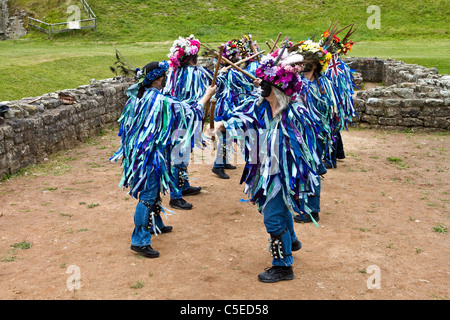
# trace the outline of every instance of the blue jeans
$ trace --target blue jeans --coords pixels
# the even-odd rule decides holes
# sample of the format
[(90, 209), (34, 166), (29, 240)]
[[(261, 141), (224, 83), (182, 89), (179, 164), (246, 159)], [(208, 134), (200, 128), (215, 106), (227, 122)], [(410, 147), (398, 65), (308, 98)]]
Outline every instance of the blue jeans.
[(345, 154), (344, 150), (343, 145), (341, 134), (342, 133), (338, 132), (335, 135), (335, 141), (333, 142), (331, 155), (327, 152), (325, 159), (325, 160), (329, 166), (330, 165), (334, 168), (338, 167), (337, 166), (337, 158), (341, 159), (345, 158)]
[(219, 132), (221, 133), (218, 138), (218, 143), (216, 157), (213, 167), (214, 168), (224, 168), (226, 163), (228, 162), (227, 158), (226, 145), (226, 132)]
[(291, 249), (292, 245), (292, 240), (291, 227), (293, 230), (293, 218), (283, 199), (282, 191), (279, 191), (277, 195), (267, 203), (263, 211), (264, 223), (267, 231), (272, 238), (277, 237), (281, 237), (281, 240), (283, 248), (283, 258), (273, 258), (272, 265), (277, 266), (288, 266), (292, 265), (294, 260), (293, 258)]
[[(132, 234), (131, 241), (131, 245), (136, 246), (145, 246), (151, 244), (151, 235), (150, 231), (147, 226), (150, 218), (151, 211), (146, 205), (141, 202), (139, 202), (136, 207), (134, 217), (134, 221), (135, 227)], [(148, 205), (153, 206), (160, 194), (160, 186), (159, 181), (157, 181), (156, 175), (154, 171), (147, 173), (147, 180), (144, 188), (139, 194), (139, 200), (147, 203)], [(162, 219), (160, 215), (155, 217), (155, 223), (161, 230), (164, 226)]]
[(173, 183), (175, 187), (171, 186), (170, 187), (170, 193), (171, 199), (183, 199), (182, 192), (186, 190), (190, 187), (189, 181), (186, 176), (186, 179), (184, 185), (180, 187), (179, 184), (179, 172), (185, 170), (187, 175), (187, 166), (183, 163), (179, 164), (172, 167), (172, 176), (171, 178)]

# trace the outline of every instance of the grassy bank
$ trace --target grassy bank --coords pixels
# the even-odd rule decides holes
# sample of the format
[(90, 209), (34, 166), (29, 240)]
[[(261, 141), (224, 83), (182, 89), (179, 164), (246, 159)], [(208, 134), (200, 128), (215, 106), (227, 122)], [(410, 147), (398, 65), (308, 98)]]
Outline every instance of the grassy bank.
[[(86, 84), (93, 78), (102, 79), (113, 77), (108, 67), (115, 61), (114, 54), (117, 47), (136, 67), (141, 67), (150, 61), (165, 59), (173, 40), (181, 35), (186, 36), (192, 33), (202, 41), (210, 44), (219, 43), (244, 33), (251, 33), (262, 48), (266, 49), (265, 41), (275, 38), (281, 32), (296, 41), (324, 31), (333, 19), (338, 19), (343, 24), (356, 22), (360, 27), (353, 37), (357, 42), (351, 56), (375, 56), (381, 58), (392, 58), (431, 67), (437, 67), (440, 73), (450, 74), (450, 41), (447, 29), (449, 12), (447, 1), (393, 1), (389, 0), (377, 1), (380, 10), (381, 28), (370, 30), (365, 23), (372, 13), (366, 13), (373, 1), (357, 0), (330, 0), (294, 1), (272, 0), (247, 2), (239, 0), (211, 1), (180, 0), (154, 1), (130, 0), (87, 0), (99, 19), (97, 33), (90, 30), (55, 35), (54, 39), (48, 39), (46, 34), (33, 30), (21, 40), (0, 41), (0, 101), (19, 99)], [(14, 9), (25, 9), (34, 17), (52, 22), (63, 21), (71, 15), (65, 11), (69, 5), (78, 4), (79, 0), (10, 0), (10, 6)]]
[[(172, 41), (158, 43), (108, 44), (89, 42), (68, 42), (25, 40), (0, 42), (0, 50), (2, 58), (0, 62), (0, 101), (6, 101), (35, 96), (63, 89), (74, 88), (80, 85), (88, 84), (90, 79), (102, 79), (114, 77), (109, 68), (115, 61), (114, 53), (116, 48), (133, 64), (137, 67), (141, 67), (150, 61), (166, 59)], [(374, 41), (357, 43), (352, 51), (351, 56), (390, 58), (401, 60), (410, 63), (415, 63), (429, 67), (437, 67), (440, 73), (450, 74), (450, 42), (441, 43), (437, 40), (429, 41), (426, 47), (422, 46), (420, 41)], [(263, 48), (266, 44), (260, 44)]]
[[(448, 22), (450, 7), (447, 0), (424, 0), (420, 1), (398, 0), (381, 0), (375, 2), (371, 0), (321, 0), (299, 1), (277, 0), (254, 1), (234, 0), (212, 0), (208, 1), (188, 0), (143, 1), (139, 0), (87, 0), (98, 18), (98, 32), (78, 32), (75, 38), (93, 41), (150, 42), (163, 41), (192, 33), (206, 41), (224, 41), (231, 37), (235, 37), (243, 33), (251, 33), (258, 39), (269, 39), (281, 32), (295, 39), (305, 38), (324, 31), (333, 19), (343, 24), (355, 23), (360, 26), (358, 40), (387, 40), (424, 39), (449, 37)], [(71, 15), (66, 12), (68, 6), (73, 4), (78, 5), (79, 0), (10, 0), (12, 7), (26, 9), (34, 18), (63, 21)], [(367, 21), (375, 12), (367, 9), (372, 5), (376, 5), (380, 10), (380, 29), (371, 29), (367, 27)], [(58, 39), (73, 39), (61, 34)]]

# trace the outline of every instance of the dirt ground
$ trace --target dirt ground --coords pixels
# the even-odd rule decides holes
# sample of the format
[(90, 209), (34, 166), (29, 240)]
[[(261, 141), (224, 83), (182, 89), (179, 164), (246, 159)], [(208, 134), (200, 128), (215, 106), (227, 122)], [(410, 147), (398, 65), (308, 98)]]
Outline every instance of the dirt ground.
[[(259, 282), (256, 276), (272, 263), (267, 249), (268, 239), (261, 216), (252, 204), (240, 202), (245, 196), (239, 181), (243, 165), (238, 163), (238, 170), (228, 170), (231, 180), (218, 179), (211, 171), (212, 164), (195, 161), (190, 165), (191, 185), (204, 187), (201, 194), (185, 198), (195, 206), (189, 211), (180, 210), (164, 219), (166, 224), (173, 226), (173, 232), (152, 237), (153, 247), (162, 254), (156, 259), (144, 259), (129, 249), (135, 203), (118, 184), (121, 172), (120, 163), (112, 163), (107, 160), (118, 147), (117, 131), (113, 129), (74, 148), (50, 157), (41, 165), (29, 169), (22, 175), (0, 183), (0, 296), (1, 300), (67, 299), (218, 300), (280, 299), (287, 300), (386, 300), (423, 300), (450, 299), (449, 263), (450, 243), (447, 231), (450, 214), (450, 163), (449, 158), (450, 136), (446, 133), (423, 134), (352, 128), (342, 134), (346, 155), (323, 179), (319, 227), (309, 224), (295, 224), (296, 232), (304, 247), (294, 254), (295, 280), (269, 284)], [(169, 196), (165, 194), (162, 205), (168, 206)]]

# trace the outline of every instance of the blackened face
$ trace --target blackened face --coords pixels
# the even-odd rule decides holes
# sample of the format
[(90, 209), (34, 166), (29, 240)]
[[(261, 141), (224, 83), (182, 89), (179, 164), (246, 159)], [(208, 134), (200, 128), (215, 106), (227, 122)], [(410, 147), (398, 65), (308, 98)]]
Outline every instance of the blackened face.
[(313, 64), (311, 63), (307, 63), (304, 65), (303, 72), (309, 72), (313, 70)]
[(260, 85), (262, 90), (261, 96), (263, 97), (267, 97), (271, 94), (272, 88), (272, 87), (268, 81), (263, 80)]

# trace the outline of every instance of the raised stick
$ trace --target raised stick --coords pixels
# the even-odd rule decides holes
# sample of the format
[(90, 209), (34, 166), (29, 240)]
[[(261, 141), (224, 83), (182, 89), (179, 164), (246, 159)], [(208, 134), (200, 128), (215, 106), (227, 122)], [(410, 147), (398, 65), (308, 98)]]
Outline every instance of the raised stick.
[[(260, 55), (261, 54), (265, 53), (265, 50), (263, 50), (251, 56), (237, 62), (236, 61), (236, 65), (239, 65), (247, 61)], [(226, 66), (226, 70), (228, 70), (233, 67), (231, 65), (227, 67)]]
[[(234, 68), (241, 72), (253, 80), (256, 80), (257, 78), (253, 76), (253, 75), (242, 69), (235, 64), (230, 61), (224, 57), (222, 57), (222, 60), (229, 64)], [(220, 54), (215, 51), (214, 53), (216, 56)]]
[(272, 51), (269, 53), (272, 53), (276, 46), (282, 33), (280, 32), (277, 37), (275, 42), (272, 48)]

